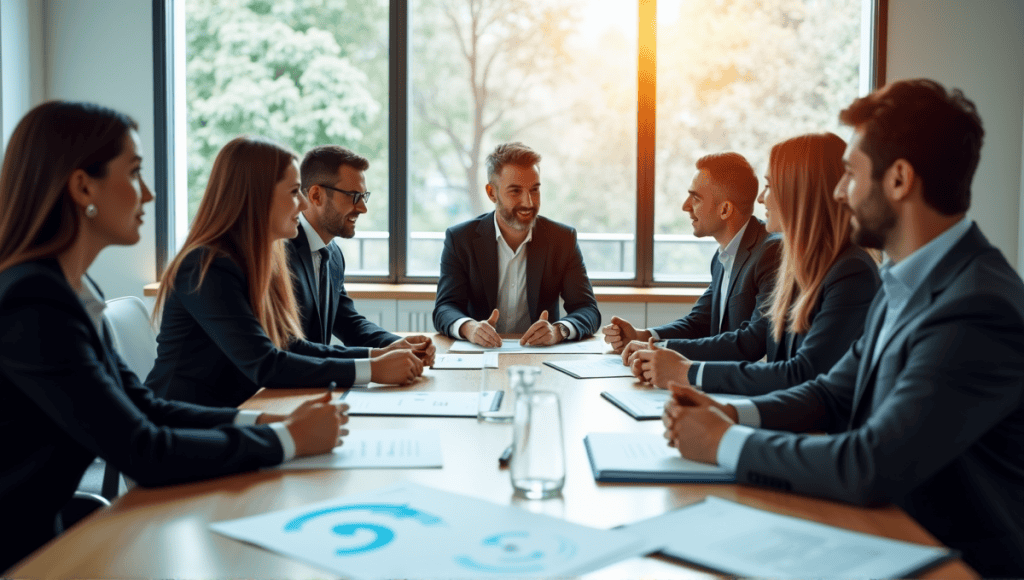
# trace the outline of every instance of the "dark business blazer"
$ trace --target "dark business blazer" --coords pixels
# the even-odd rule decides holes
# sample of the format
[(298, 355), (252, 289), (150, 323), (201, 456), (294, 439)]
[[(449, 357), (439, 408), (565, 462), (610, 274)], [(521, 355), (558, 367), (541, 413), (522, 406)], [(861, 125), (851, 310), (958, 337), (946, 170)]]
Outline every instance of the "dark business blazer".
[[(795, 334), (787, 330), (779, 343), (774, 338), (769, 317), (759, 317), (743, 328), (703, 339), (669, 341), (672, 349), (695, 361), (705, 361), (701, 388), (706, 392), (757, 395), (796, 385), (829, 371), (862, 333), (866, 314), (880, 284), (877, 266), (871, 257), (861, 248), (851, 245), (835, 261), (823, 280), (816, 303), (810, 313), (810, 327), (805, 333)], [(699, 365), (692, 364), (688, 378), (695, 385)], [(765, 355), (768, 362), (759, 362)]]
[[(302, 325), (306, 340), (326, 345), (330, 344), (332, 334), (348, 346), (357, 346), (374, 348), (387, 346), (400, 338), (366, 319), (356, 311), (353, 301), (347, 294), (344, 287), (345, 260), (342, 253), (335, 243), (327, 243), (331, 281), (331, 294), (325, 318), (317, 306), (317, 282), (309, 243), (304, 227), (298, 227), (298, 237), (285, 241), (289, 263), (292, 269), (295, 295), (302, 321)], [(330, 333), (325, 333), (325, 328), (330, 328)]]
[(697, 301), (687, 316), (666, 325), (653, 328), (661, 339), (698, 339), (741, 328), (750, 321), (760, 315), (771, 294), (780, 260), (780, 235), (768, 233), (761, 221), (752, 216), (749, 220), (733, 263), (729, 286), (729, 293), (724, 316), (720, 316), (722, 266), (718, 259), (719, 249), (711, 259), (712, 281), (705, 292)]
[(0, 441), (4, 442), (3, 460), (0, 464), (0, 502), (5, 538), (0, 544), (0, 572), (54, 536), (56, 515), (70, 499), (87, 467), (98, 455), (141, 485), (163, 485), (219, 476), (278, 464), (283, 452), (278, 438), (268, 426), (233, 426), (237, 409), (216, 409), (157, 399), (124, 364), (114, 350), (108, 333), (99, 334), (55, 260), (47, 259), (19, 264), (0, 273)]
[[(600, 326), (601, 317), (573, 228), (538, 215), (527, 250), (527, 297), (530, 319), (535, 322), (544, 310), (548, 311), (550, 323), (560, 320), (572, 321), (580, 338), (593, 334)], [(447, 336), (454, 321), (467, 317), (477, 320), (487, 319), (498, 304), (498, 253), (493, 211), (448, 229), (441, 258), (440, 273), (433, 316), (435, 330)], [(560, 317), (559, 295), (564, 299), (567, 316)]]
[(355, 377), (354, 358), (367, 358), (367, 349), (330, 346), (299, 340), (293, 341), (287, 350), (278, 349), (264, 332), (251, 308), (245, 275), (233, 259), (223, 253), (214, 259), (200, 287), (198, 283), (201, 256), (207, 249), (192, 251), (181, 263), (174, 285), (163, 306), (156, 361), (145, 383), (157, 394), (166, 398), (214, 406), (237, 406), (252, 396), (260, 387), (279, 388), (324, 388), (333, 381), (343, 388), (351, 387)]
[[(963, 552), (965, 561), (985, 576), (1024, 577), (1024, 282), (974, 224), (934, 269), (911, 298), (885, 344), (876, 344), (887, 307), (884, 290), (879, 292), (869, 310), (864, 333), (829, 373), (795, 387), (751, 399), (759, 410), (762, 426), (743, 444), (736, 479), (859, 504), (895, 502), (942, 542)], [(794, 434), (822, 430), (830, 435)], [(882, 348), (879, 358), (872, 358), (872, 348)]]

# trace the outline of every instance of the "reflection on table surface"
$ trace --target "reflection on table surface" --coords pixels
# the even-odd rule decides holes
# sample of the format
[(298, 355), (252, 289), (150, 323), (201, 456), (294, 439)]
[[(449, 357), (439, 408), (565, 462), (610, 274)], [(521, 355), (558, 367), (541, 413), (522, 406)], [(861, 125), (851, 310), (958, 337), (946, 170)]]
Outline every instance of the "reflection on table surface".
[[(595, 357), (599, 355), (501, 354), (499, 370), (428, 370), (410, 386), (373, 388), (433, 391), (478, 390), (481, 372), (499, 373), (515, 363), (540, 366), (540, 383), (562, 397), (567, 480), (561, 498), (533, 501), (514, 498), (508, 470), (499, 468), (497, 459), (513, 437), (511, 424), (478, 423), (474, 418), (351, 417), (349, 429), (416, 428), (439, 430), (444, 458), (443, 469), (284, 471), (269, 470), (156, 489), (135, 488), (26, 559), (8, 573), (15, 577), (235, 577), (268, 578), (324, 576), (324, 571), (253, 546), (219, 536), (208, 529), (209, 523), (299, 506), (377, 488), (399, 481), (408, 481), (543, 513), (584, 525), (607, 528), (647, 518), (699, 501), (709, 494), (780, 514), (808, 519), (843, 528), (923, 544), (938, 545), (935, 539), (897, 507), (865, 508), (751, 486), (711, 484), (599, 484), (594, 481), (582, 441), (586, 433), (597, 431), (662, 433), (661, 421), (636, 421), (599, 396), (602, 390), (627, 388), (650, 389), (630, 378), (578, 380), (542, 364), (543, 360)], [(710, 573), (657, 557), (629, 559), (594, 573), (587, 578), (707, 577)], [(305, 397), (323, 393), (317, 390), (264, 390), (241, 407), (287, 413)], [(952, 561), (927, 571), (925, 578), (977, 577), (962, 561)], [(438, 352), (444, 352), (452, 340), (435, 334)]]

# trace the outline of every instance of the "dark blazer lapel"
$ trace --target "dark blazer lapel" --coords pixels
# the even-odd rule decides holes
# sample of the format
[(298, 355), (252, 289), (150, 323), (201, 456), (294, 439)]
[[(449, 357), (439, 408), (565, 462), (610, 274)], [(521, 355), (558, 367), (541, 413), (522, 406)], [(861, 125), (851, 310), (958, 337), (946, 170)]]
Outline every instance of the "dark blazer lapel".
[[(749, 220), (733, 261), (726, 296), (731, 296), (738, 277), (734, 274), (741, 271), (752, 254), (752, 250), (756, 245), (763, 228), (758, 220), (752, 216)], [(721, 318), (723, 323), (733, 323), (728, 318), (728, 312), (727, 310)], [(728, 297), (725, 302), (728, 304)]]
[[(551, 235), (545, 235), (545, 225), (541, 222), (542, 218), (538, 217), (534, 227), (532, 238), (526, 249), (527, 255), (527, 267), (526, 271), (527, 283), (527, 300), (531, 322), (539, 319), (540, 312), (536, 311), (540, 306), (539, 294), (540, 286), (549, 252), (554, 251), (553, 245), (542, 243), (551, 240)], [(549, 320), (555, 320), (559, 314), (555, 312), (549, 312)]]
[(327, 318), (327, 342), (329, 342), (331, 333), (337, 313), (341, 293), (344, 287), (344, 260), (341, 249), (332, 241), (327, 244), (330, 264), (330, 284), (331, 282), (329, 306)]
[(856, 411), (867, 389), (870, 379), (875, 346), (883, 323), (887, 302), (884, 298), (884, 288), (877, 293), (875, 300), (869, 312), (865, 327), (864, 336), (868, 338), (865, 349), (861, 354), (861, 359), (859, 365), (850, 416), (851, 428), (853, 419), (856, 415)]
[(497, 305), (498, 279), (497, 246), (493, 212), (482, 217), (481, 222), (477, 229), (477, 237), (473, 242), (474, 257), (477, 263), (477, 267), (482, 279), (488, 305), (486, 317)]
[[(317, 290), (317, 282), (312, 261), (310, 245), (303, 227), (299, 226), (298, 235), (290, 242), (294, 244), (301, 266), (296, 274), (302, 277), (306, 288), (311, 297), (316, 319), (307, 326), (324, 329), (323, 306), (319, 304), (319, 294)], [(329, 342), (329, 334), (322, 337), (324, 342)], [(318, 343), (313, 337), (306, 337)]]
[(720, 333), (721, 329), (721, 291), (721, 279), (724, 274), (722, 265), (719, 259), (720, 250), (716, 250), (712, 258), (711, 264), (712, 280), (712, 298), (710, 327), (711, 329), (710, 336), (714, 336)]

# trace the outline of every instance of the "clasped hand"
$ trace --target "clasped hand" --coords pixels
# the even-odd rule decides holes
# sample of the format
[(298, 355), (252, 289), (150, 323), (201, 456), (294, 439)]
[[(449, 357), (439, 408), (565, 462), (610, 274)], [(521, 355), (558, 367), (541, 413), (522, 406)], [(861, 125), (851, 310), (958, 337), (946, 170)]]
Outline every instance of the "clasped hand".
[(662, 418), (665, 429), (664, 435), (670, 447), (678, 449), (683, 457), (695, 461), (712, 464), (717, 464), (717, 453), (722, 438), (729, 427), (737, 422), (738, 416), (734, 407), (721, 404), (705, 394), (691, 387), (681, 385), (674, 381), (668, 381), (668, 387), (673, 395), (666, 403)]
[(337, 404), (332, 403), (330, 392), (304, 401), (288, 415), (269, 413), (262, 413), (257, 419), (257, 424), (267, 424), (275, 422), (283, 422), (290, 434), (295, 445), (297, 457), (326, 453), (343, 444), (342, 438), (350, 433), (347, 429), (342, 428), (349, 420), (347, 413), (349, 406), (343, 403)]
[(657, 346), (652, 337), (646, 344), (638, 341), (631, 342), (623, 352), (623, 364), (629, 367), (634, 376), (640, 381), (649, 383), (659, 388), (667, 389), (670, 381), (689, 387), (688, 374), (692, 362), (682, 355), (672, 350)]

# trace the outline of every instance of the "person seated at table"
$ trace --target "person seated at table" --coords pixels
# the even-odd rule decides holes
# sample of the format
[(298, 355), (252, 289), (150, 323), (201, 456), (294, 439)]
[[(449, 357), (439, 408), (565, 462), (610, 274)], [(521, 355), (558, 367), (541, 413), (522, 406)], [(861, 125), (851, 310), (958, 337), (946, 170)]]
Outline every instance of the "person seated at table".
[(767, 230), (782, 233), (782, 260), (766, 314), (740, 329), (703, 339), (674, 341), (671, 349), (655, 346), (634, 352), (628, 361), (636, 377), (664, 389), (671, 379), (709, 392), (754, 395), (790, 387), (828, 371), (862, 333), (865, 316), (880, 283), (875, 260), (850, 240), (850, 209), (833, 198), (833, 192), (844, 172), (842, 157), (847, 144), (833, 133), (801, 135), (776, 144), (771, 150), (765, 188), (757, 200), (766, 206)]
[(744, 328), (761, 316), (772, 290), (779, 261), (779, 236), (768, 233), (763, 222), (753, 216), (754, 203), (758, 195), (756, 174), (746, 159), (738, 153), (725, 152), (703, 156), (696, 163), (696, 171), (682, 208), (691, 218), (695, 237), (712, 236), (719, 246), (711, 261), (711, 283), (686, 316), (671, 323), (650, 329), (637, 329), (629, 322), (616, 316), (602, 330), (606, 342), (610, 343), (614, 353), (623, 352), (625, 361), (635, 350), (646, 348), (649, 339), (698, 339)]
[(310, 398), (288, 416), (198, 406), (156, 398), (127, 367), (114, 349), (109, 328), (104, 324), (102, 295), (85, 271), (106, 246), (138, 243), (144, 205), (154, 198), (139, 174), (143, 157), (136, 123), (122, 113), (92, 104), (54, 101), (34, 107), (17, 125), (8, 144), (0, 178), (0, 300), (0, 435), (5, 444), (4, 460), (0, 466), (0, 511), (6, 532), (0, 547), (0, 572), (7, 569), (62, 531), (61, 510), (68, 503), (88, 466), (99, 456), (142, 486), (150, 486), (192, 481), (271, 466), (295, 456), (325, 453), (340, 444), (347, 407), (329, 405), (327, 397)]
[(883, 286), (868, 312), (864, 332), (829, 373), (788, 389), (723, 406), (692, 387), (673, 386), (673, 400), (664, 409), (665, 437), (684, 457), (734, 469), (737, 481), (865, 505), (894, 502), (944, 544), (960, 551), (964, 560), (984, 577), (1024, 577), (1024, 284), (1016, 271), (966, 216), (984, 133), (975, 105), (958, 90), (949, 91), (931, 80), (899, 80), (855, 101), (841, 113), (841, 120), (855, 129), (844, 156), (846, 171), (835, 194), (852, 212), (854, 241), (864, 247), (884, 249), (887, 259), (880, 269)]
[[(261, 388), (324, 388), (332, 382), (343, 388), (372, 381), (391, 384), (408, 383), (423, 373), (423, 362), (409, 349), (391, 351), (323, 345), (304, 340), (283, 241), (298, 235), (298, 214), (309, 205), (300, 189), (297, 156), (275, 143), (261, 138), (239, 137), (228, 143), (217, 155), (206, 190), (182, 249), (163, 272), (154, 315), (161, 316), (157, 360), (146, 382), (154, 391), (169, 398), (208, 405), (238, 406)], [(356, 367), (356, 360), (369, 358), (369, 369)]]
[[(600, 326), (600, 314), (573, 228), (540, 216), (540, 155), (520, 142), (500, 144), (486, 159), (488, 179), (485, 189), (496, 210), (447, 229), (441, 258), (440, 273), (433, 316), (435, 328), (440, 333), (486, 347), (500, 347), (500, 333), (522, 333), (520, 344), (538, 346), (553, 345), (566, 340), (577, 340), (593, 334)], [(559, 315), (559, 296), (565, 301), (566, 317)]]
[[(428, 367), (433, 364), (436, 349), (429, 336), (417, 335), (402, 338), (385, 330), (358, 313), (344, 286), (345, 259), (339, 247), (331, 241), (336, 237), (353, 238), (358, 215), (366, 213), (370, 192), (366, 191), (365, 172), (369, 166), (368, 160), (345, 148), (331, 145), (318, 147), (307, 152), (300, 166), (302, 192), (306, 194), (309, 205), (299, 216), (300, 226), (297, 237), (285, 241), (289, 264), (294, 274), (295, 295), (306, 340), (330, 345), (332, 334), (347, 346), (380, 348), (383, 352), (410, 348)], [(356, 359), (355, 365), (369, 365), (369, 359)]]

